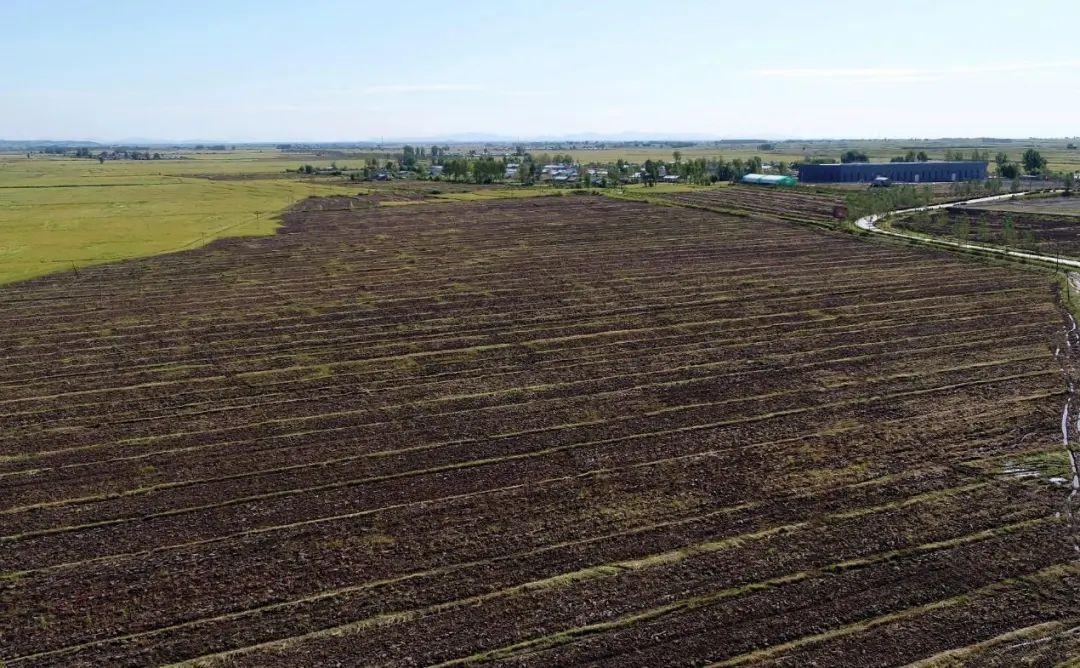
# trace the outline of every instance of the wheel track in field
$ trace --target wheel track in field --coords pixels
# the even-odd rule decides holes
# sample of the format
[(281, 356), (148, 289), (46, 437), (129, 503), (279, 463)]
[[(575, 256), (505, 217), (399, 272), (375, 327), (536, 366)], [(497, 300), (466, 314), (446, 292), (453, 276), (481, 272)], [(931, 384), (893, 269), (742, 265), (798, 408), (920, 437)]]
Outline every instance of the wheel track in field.
[(1077, 374), (1074, 361), (1080, 353), (1080, 332), (1074, 316), (1066, 311), (1066, 324), (1063, 330), (1064, 348), (1059, 347), (1055, 352), (1066, 380), (1066, 400), (1062, 410), (1061, 423), (1062, 444), (1069, 467), (1068, 493), (1065, 499), (1063, 512), (1069, 527), (1070, 537), (1074, 551), (1080, 556), (1080, 510), (1077, 505), (1080, 492), (1080, 468), (1078, 468), (1078, 448), (1076, 444), (1080, 441), (1080, 405), (1078, 405)]

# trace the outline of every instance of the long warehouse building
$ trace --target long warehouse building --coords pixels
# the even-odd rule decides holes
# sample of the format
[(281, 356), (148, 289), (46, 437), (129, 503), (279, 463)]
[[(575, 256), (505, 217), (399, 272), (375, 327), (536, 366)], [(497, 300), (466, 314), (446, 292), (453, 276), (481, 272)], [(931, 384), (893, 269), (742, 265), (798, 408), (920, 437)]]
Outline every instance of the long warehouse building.
[(799, 181), (806, 183), (850, 183), (871, 182), (878, 177), (885, 177), (895, 182), (916, 183), (964, 181), (975, 180), (985, 180), (988, 176), (988, 163), (984, 161), (929, 161), (925, 162), (814, 164), (801, 165), (798, 172)]

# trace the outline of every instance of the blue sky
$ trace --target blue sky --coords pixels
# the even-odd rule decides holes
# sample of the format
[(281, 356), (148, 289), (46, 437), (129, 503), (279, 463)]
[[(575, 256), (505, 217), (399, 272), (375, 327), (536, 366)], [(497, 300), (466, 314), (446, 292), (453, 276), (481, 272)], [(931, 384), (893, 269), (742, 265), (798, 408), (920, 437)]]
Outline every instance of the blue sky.
[(992, 2), (901, 0), (743, 2), (475, 1), (186, 1), (181, 3), (0, 0), (0, 138), (122, 139), (128, 138), (319, 141), (486, 133), (512, 137), (636, 133), (669, 136), (686, 133), (730, 137), (1080, 136), (1080, 56), (1076, 36), (1080, 7), (1075, 1)]

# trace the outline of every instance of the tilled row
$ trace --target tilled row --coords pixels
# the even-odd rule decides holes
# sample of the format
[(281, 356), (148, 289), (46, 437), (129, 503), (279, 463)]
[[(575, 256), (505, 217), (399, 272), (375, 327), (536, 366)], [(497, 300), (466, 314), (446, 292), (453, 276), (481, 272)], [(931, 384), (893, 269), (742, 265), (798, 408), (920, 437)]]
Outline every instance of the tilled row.
[[(723, 284), (714, 284), (698, 298), (649, 303), (649, 296), (627, 295), (641, 306), (632, 310), (614, 313), (579, 307), (566, 308), (555, 318), (544, 318), (539, 328), (520, 323), (481, 328), (467, 327), (455, 332), (455, 322), (444, 323), (433, 330), (413, 322), (386, 325), (384, 331), (372, 331), (369, 324), (349, 322), (332, 323), (333, 327), (301, 332), (283, 330), (274, 344), (260, 345), (248, 338), (218, 340), (196, 332), (180, 332), (171, 341), (161, 332), (153, 332), (134, 340), (127, 336), (109, 335), (96, 350), (85, 351), (93, 356), (83, 364), (79, 350), (69, 344), (50, 353), (33, 352), (21, 365), (16, 358), (8, 360), (6, 385), (15, 391), (17, 381), (34, 380), (25, 390), (35, 389), (38, 394), (57, 393), (77, 383), (82, 391), (102, 381), (116, 382), (116, 359), (121, 356), (135, 366), (121, 374), (141, 373), (148, 380), (161, 371), (187, 376), (187, 366), (227, 365), (235, 372), (273, 369), (294, 364), (299, 351), (306, 355), (346, 345), (363, 347), (371, 357), (435, 351), (445, 348), (448, 341), (456, 347), (535, 342), (668, 326), (672, 323), (701, 321), (703, 315), (736, 328), (744, 326), (740, 321), (821, 308), (842, 316), (855, 309), (860, 315), (909, 307), (901, 302), (924, 306), (932, 298), (996, 300), (1011, 289), (1022, 289), (1018, 283), (999, 285), (996, 294), (984, 295), (984, 282), (971, 279), (943, 282), (934, 292), (908, 286), (888, 286), (887, 296), (880, 287), (868, 287), (864, 280), (847, 290), (837, 287), (791, 290), (776, 295), (776, 285), (769, 291), (758, 293), (748, 289), (739, 301), (733, 301)], [(63, 362), (64, 370), (42, 374), (42, 361)], [(479, 313), (459, 314), (472, 322), (483, 320)], [(504, 305), (512, 312), (520, 311), (520, 302)], [(534, 309), (537, 299), (524, 297)], [(250, 329), (250, 323), (240, 323), (243, 328)]]
[[(228, 614), (223, 618), (149, 634), (154, 647), (161, 648), (161, 637), (177, 631), (186, 638), (194, 631), (205, 645), (207, 637), (223, 637), (236, 644), (238, 632), (259, 632), (246, 637), (253, 643), (280, 637), (285, 628), (291, 636), (334, 626), (334, 620), (391, 615), (419, 607), (429, 607), (478, 596), (506, 598), (511, 602), (531, 589), (541, 590), (552, 604), (538, 605), (533, 600), (522, 607), (549, 625), (558, 624), (551, 612), (569, 602), (567, 590), (577, 579), (587, 583), (619, 574), (620, 569), (602, 569), (609, 549), (616, 548), (619, 561), (641, 562), (622, 566), (632, 574), (658, 572), (664, 577), (647, 579), (668, 586), (683, 579), (679, 572), (685, 567), (713, 574), (718, 566), (732, 575), (723, 579), (734, 586), (750, 584), (793, 571), (870, 556), (882, 549), (882, 538), (889, 552), (995, 529), (1003, 519), (988, 510), (981, 518), (966, 511), (969, 503), (999, 504), (1008, 509), (1015, 491), (985, 485), (971, 490), (913, 499), (898, 507), (869, 508), (855, 515), (825, 516), (808, 524), (800, 522), (755, 528), (731, 535), (714, 534), (716, 518), (726, 523), (732, 518), (711, 516), (707, 521), (682, 527), (707, 532), (705, 542), (678, 546), (659, 555), (638, 552), (648, 535), (637, 534), (637, 540), (616, 540), (598, 545), (578, 545), (532, 553), (510, 560), (488, 561), (461, 568), (451, 566), (453, 578), (443, 572), (386, 580), (377, 571), (369, 573), (371, 585), (352, 586), (338, 594), (302, 598), (292, 605), (264, 601), (258, 614)], [(632, 609), (643, 602), (658, 600), (659, 595), (623, 596), (604, 581), (598, 591), (586, 586), (580, 600), (610, 606), (617, 602)], [(1051, 500), (1033, 504), (1025, 494), (1009, 521), (1022, 527), (1052, 512)], [(785, 559), (760, 562), (754, 556), (771, 544), (784, 546)], [(531, 580), (546, 581), (565, 577), (565, 584), (521, 586)], [(925, 521), (911, 512), (915, 509), (933, 519), (933, 531), (927, 531)], [(69, 619), (81, 622), (81, 610), (65, 610)], [(466, 603), (459, 607), (474, 615), (476, 606)], [(720, 559), (713, 565), (701, 565), (715, 554)], [(704, 579), (702, 586), (713, 586), (716, 580)], [(457, 606), (448, 606), (448, 614), (458, 614)], [(496, 553), (514, 552), (508, 544)], [(674, 590), (686, 595), (685, 583)], [(852, 541), (851, 534), (861, 536), (861, 543)], [(70, 631), (62, 637), (69, 638), (81, 631)], [(504, 633), (518, 633), (521, 629), (505, 629)], [(427, 615), (419, 623), (431, 623)]]
[[(959, 328), (955, 339), (972, 336), (972, 328), (994, 324), (997, 331), (1001, 328), (1023, 328), (1030, 320), (1029, 312), (1014, 310), (1009, 313), (996, 314), (989, 323), (987, 313), (957, 314), (950, 318), (921, 319), (910, 324), (861, 327), (854, 323), (837, 326), (828, 320), (824, 333), (815, 336), (818, 326), (803, 327), (808, 331), (800, 330), (798, 323), (778, 323), (776, 331), (755, 330), (751, 333), (730, 333), (710, 341), (724, 348), (720, 352), (730, 360), (775, 359), (793, 360), (792, 355), (799, 353), (813, 354), (817, 348), (827, 350), (826, 343), (836, 343), (839, 335), (845, 345), (866, 344), (872, 351), (875, 344), (885, 347), (897, 345), (889, 341), (877, 344), (882, 335), (890, 335), (890, 341), (900, 340), (917, 348), (916, 337), (944, 336), (953, 328)], [(392, 382), (403, 386), (411, 369), (428, 363), (439, 364), (439, 360), (449, 359), (453, 368), (484, 367), (489, 354), (494, 354), (498, 360), (510, 355), (519, 370), (525, 363), (528, 375), (534, 367), (543, 370), (551, 352), (531, 346), (509, 345), (481, 353), (460, 355), (453, 352), (409, 358), (387, 365), (397, 369)], [(47, 451), (79, 447), (101, 440), (103, 428), (109, 424), (92, 412), (88, 418), (94, 418), (93, 429), (79, 428), (79, 422), (51, 426), (37, 423), (33, 414), (24, 416), (38, 430), (37, 434), (11, 434), (23, 448), (34, 443)], [(322, 395), (332, 399), (332, 409), (339, 411), (350, 404), (357, 405), (356, 410), (372, 409), (394, 397), (371, 385), (369, 378), (383, 376), (374, 370), (371, 375), (357, 378), (358, 383), (346, 383), (335, 392)], [(139, 427), (157, 433), (164, 432), (170, 416), (185, 405), (177, 400), (176, 386), (160, 387), (154, 385), (149, 387), (133, 386), (132, 390), (116, 396), (126, 404), (135, 392), (161, 396), (166, 420), (154, 419), (152, 425), (120, 424), (129, 438), (137, 436)], [(664, 350), (656, 346), (649, 350), (649, 340), (638, 338), (642, 333), (629, 333), (602, 339), (619, 348), (618, 353), (647, 359)], [(701, 336), (710, 333), (710, 325), (706, 322), (703, 327), (689, 323), (667, 328), (671, 332), (681, 331), (683, 327), (692, 327), (693, 334), (671, 336), (671, 343), (710, 342)], [(262, 388), (259, 384), (232, 376), (223, 376), (220, 383), (244, 389), (250, 394), (258, 394)], [(612, 355), (610, 362), (594, 367), (594, 374), (608, 374), (623, 361)], [(329, 375), (352, 368), (352, 363), (330, 363)], [(596, 342), (574, 340), (566, 343), (589, 351)], [(786, 334), (789, 346), (777, 351), (776, 335)], [(231, 425), (237, 422), (217, 407), (215, 409)], [(1029, 325), (1033, 332), (1045, 331), (1045, 326)], [(553, 352), (557, 355), (567, 355), (560, 347)], [(576, 378), (581, 369), (570, 368)], [(438, 365), (433, 371), (442, 372), (444, 367)], [(295, 388), (301, 392), (306, 389), (302, 384)], [(482, 385), (475, 390), (484, 390), (487, 386)], [(210, 386), (202, 392), (212, 392)], [(205, 431), (214, 430), (209, 424)], [(292, 404), (298, 399), (290, 396)]]
[[(903, 610), (1050, 565), (1067, 556), (1064, 549), (1048, 555), (1031, 546), (1062, 535), (1053, 525), (1035, 521), (956, 535), (953, 541), (899, 541), (886, 552), (858, 548), (844, 531), (844, 548), (828, 542), (833, 536), (828, 530), (806, 539), (798, 532), (761, 533), (732, 541), (716, 540), (637, 560), (618, 561), (608, 570), (590, 569), (510, 590), (509, 597), (499, 592), (424, 607), (418, 614), (395, 610), (364, 617), (364, 611), (352, 610), (340, 617), (358, 619), (346, 625), (318, 628), (279, 640), (266, 640), (224, 657), (229, 665), (332, 663), (353, 656), (374, 657), (378, 662), (432, 664), (466, 658), (495, 659), (597, 633), (619, 631), (622, 626), (646, 626), (642, 635), (612, 634), (610, 648), (647, 650), (664, 637), (655, 626), (642, 624), (653, 616), (663, 617), (660, 629), (678, 629), (683, 622), (699, 631), (691, 636), (699, 643), (689, 657), (726, 650), (731, 656), (767, 643), (814, 632), (823, 618), (836, 625), (851, 623), (874, 611)], [(444, 639), (441, 644), (408, 645), (421, 629)], [(987, 570), (976, 566), (1002, 549), (1010, 556)], [(887, 524), (851, 523), (848, 530), (874, 532)], [(515, 628), (496, 623), (500, 615), (514, 615)], [(780, 556), (762, 561), (762, 552)], [(644, 656), (631, 662), (650, 664)]]
[[(294, 466), (257, 475), (227, 475), (204, 479), (198, 485), (145, 485), (132, 493), (74, 498), (71, 503), (59, 503), (63, 497), (46, 504), (31, 504), (25, 511), (4, 513), (0, 518), (6, 540), (67, 526), (84, 526), (158, 516), (171, 517), (180, 512), (249, 498), (253, 500), (316, 496), (322, 504), (342, 495), (340, 503), (349, 504), (353, 486), (399, 489), (425, 475), (466, 478), (461, 484), (475, 480), (474, 471), (490, 472), (505, 467), (538, 465), (543, 461), (599, 457), (607, 448), (625, 456), (641, 456), (651, 438), (672, 438), (681, 445), (687, 432), (703, 432), (702, 437), (726, 431), (759, 440), (783, 429), (846, 418), (887, 417), (916, 417), (926, 410), (927, 399), (946, 393), (941, 405), (955, 405), (978, 400), (988, 392), (1010, 391), (1022, 396), (1038, 380), (1054, 371), (1027, 372), (1022, 364), (1013, 369), (1000, 369), (995, 377), (970, 383), (968, 369), (914, 386), (867, 396), (862, 387), (849, 387), (820, 396), (804, 392), (794, 396), (788, 393), (714, 402), (679, 387), (671, 405), (614, 423), (588, 424), (567, 430), (543, 430), (552, 414), (566, 424), (568, 420), (551, 406), (531, 423), (523, 413), (513, 420), (527, 432), (503, 438), (449, 440), (435, 447), (419, 447), (405, 443), (390, 452), (376, 451), (372, 456), (349, 456), (321, 461), (315, 466)], [(246, 503), (236, 510), (250, 523), (252, 517)], [(666, 397), (653, 395), (652, 400), (662, 405)], [(627, 396), (621, 405), (633, 404), (636, 399)], [(359, 442), (357, 450), (363, 455), (365, 443)], [(251, 470), (251, 461), (240, 472)]]
[[(812, 663), (823, 665), (845, 662), (853, 656), (873, 665), (897, 665), (926, 657), (964, 637), (976, 637), (1013, 627), (1008, 618), (1008, 600), (992, 600), (995, 590), (981, 591), (1026, 576), (1040, 584), (1039, 572), (1067, 558), (1062, 552), (1047, 554), (1037, 546), (1060, 539), (1060, 527), (1042, 523), (997, 536), (976, 534), (970, 543), (941, 548), (862, 567), (857, 564), (829, 570), (819, 576), (765, 587), (741, 596), (717, 596), (715, 600), (691, 601), (683, 608), (636, 623), (612, 624), (612, 633), (583, 633), (579, 637), (557, 638), (506, 652), (512, 665), (654, 665), (671, 656), (697, 656), (720, 665), (774, 665)], [(940, 627), (945, 615), (958, 620), (969, 614), (967, 629), (951, 629), (953, 636)], [(971, 591), (981, 592), (985, 610), (964, 603)], [(1046, 615), (1052, 620), (1068, 610), (1064, 601)]]
[[(460, 568), (484, 568), (515, 563), (533, 553), (538, 556), (564, 550), (583, 556), (615, 546), (631, 551), (611, 557), (641, 555), (642, 546), (661, 542), (674, 548), (682, 542), (704, 541), (711, 531), (740, 533), (812, 519), (816, 514), (841, 511), (852, 503), (879, 505), (946, 492), (958, 481), (946, 471), (930, 469), (890, 479), (890, 484), (847, 485), (724, 506), (731, 493), (704, 488), (688, 491), (669, 486), (653, 491), (650, 477), (657, 472), (669, 474), (705, 472), (701, 462), (671, 462), (665, 466), (635, 467), (537, 482), (535, 489), (515, 485), (483, 494), (388, 509), (380, 514), (340, 518), (332, 522), (285, 527), (275, 532), (248, 533), (212, 545), (194, 544), (24, 574), (13, 584), (11, 599), (21, 601), (26, 625), (35, 624), (35, 614), (52, 613), (52, 623), (82, 624), (82, 602), (57, 594), (79, 590), (106, 615), (138, 615), (137, 627), (148, 630), (163, 626), (168, 619), (188, 619), (191, 602), (174, 596), (179, 583), (210, 617), (246, 609), (256, 610), (279, 601), (334, 597), (339, 593), (368, 591), (368, 583), (432, 577), (444, 579)], [(130, 590), (115, 587), (133, 572), (148, 573)], [(513, 509), (524, 532), (509, 532), (505, 508)], [(442, 522), (429, 511), (433, 508), (454, 511)], [(407, 557), (410, 570), (402, 570), (401, 557)], [(57, 634), (58, 641), (68, 637), (71, 629)], [(125, 613), (120, 610), (125, 600), (132, 604)], [(597, 499), (607, 499), (607, 505), (596, 507)], [(87, 626), (85, 633), (101, 632)]]
[(761, 214), (771, 214), (811, 220), (827, 220), (832, 218), (834, 209), (843, 204), (842, 199), (801, 191), (788, 191), (749, 186), (734, 186), (725, 188), (702, 190), (665, 195), (671, 200), (689, 205), (715, 207), (723, 209), (740, 210)]
[[(833, 304), (824, 309), (809, 309), (807, 295), (784, 299), (786, 303), (767, 301), (775, 310), (756, 316), (733, 317), (703, 312), (700, 306), (682, 313), (666, 310), (643, 322), (621, 321), (595, 324), (591, 331), (521, 330), (511, 343), (549, 351), (620, 340), (647, 333), (651, 338), (671, 336), (673, 332), (698, 331), (725, 338), (759, 336), (772, 330), (806, 336), (819, 331), (825, 333), (836, 327), (890, 321), (897, 325), (913, 324), (912, 317), (939, 319), (945, 305), (959, 318), (978, 314), (997, 315), (1006, 303), (1015, 310), (1014, 300), (1005, 301), (998, 295), (958, 295), (956, 305), (928, 303), (925, 295), (907, 305), (894, 293), (890, 301), (883, 303), (860, 303), (857, 309)], [(253, 383), (265, 374), (238, 365), (240, 358), (229, 359), (223, 351), (205, 350), (198, 355), (181, 360), (174, 365), (155, 364), (128, 376), (132, 372), (113, 373), (110, 385), (94, 394), (92, 385), (80, 385), (79, 396), (93, 396), (127, 384), (145, 391), (152, 387), (173, 388), (187, 380), (198, 380), (207, 373), (219, 373), (223, 365), (234, 373), (250, 376)], [(286, 368), (300, 366), (312, 367), (335, 363), (340, 352), (331, 343), (298, 347), (301, 352), (281, 356)], [(425, 360), (440, 355), (445, 343), (434, 341), (425, 349), (401, 353), (400, 347), (364, 347), (366, 355), (357, 359), (376, 364), (380, 358), (408, 356)], [(54, 393), (28, 396), (24, 399), (8, 398), (0, 406), (13, 410), (20, 405), (62, 400), (69, 394)], [(505, 341), (466, 338), (462, 341), (482, 341), (468, 347), (453, 339), (458, 350), (497, 351), (509, 346)], [(259, 368), (263, 371), (283, 366), (279, 364)], [(66, 372), (61, 378), (74, 378)], [(37, 392), (42, 393), (46, 388), (38, 387)]]
[[(93, 450), (94, 457), (65, 464), (54, 458), (36, 461), (39, 467), (28, 469), (26, 475), (6, 474), (10, 492), (5, 509), (69, 498), (124, 491), (123, 483), (143, 471), (143, 488), (189, 479), (240, 474), (250, 469), (253, 453), (262, 458), (274, 450), (279, 466), (320, 465), (342, 458), (378, 457), (385, 448), (364, 448), (365, 442), (382, 441), (389, 421), (377, 419), (369, 423), (326, 430), (306, 430), (294, 434), (218, 442), (209, 440), (197, 445), (152, 450), (122, 458), (108, 456), (108, 449)], [(524, 417), (535, 412), (550, 418), (540, 429), (561, 428), (571, 438), (575, 427), (603, 426), (607, 430), (631, 429), (634, 424), (618, 408), (646, 391), (665, 391), (664, 384), (653, 382), (622, 391), (606, 392), (602, 402), (590, 403), (582, 419), (560, 422), (557, 408), (575, 405), (569, 398), (555, 398), (504, 396), (504, 400), (513, 398), (515, 404), (489, 408), (480, 414), (463, 412), (471, 418), (463, 423), (461, 411), (431, 412), (420, 425), (397, 427), (402, 441), (417, 443), (409, 448), (425, 451), (442, 443), (453, 446), (456, 437), (466, 446), (477, 420), (492, 421), (485, 431), (491, 436), (497, 434), (508, 410)], [(712, 404), (724, 402), (731, 406), (750, 397), (751, 388), (762, 388), (786, 401), (802, 404), (827, 391), (832, 402), (852, 391), (851, 381), (867, 362), (866, 356), (844, 357), (845, 365), (831, 366), (822, 360), (787, 367), (793, 378), (776, 387), (761, 385), (763, 377), (769, 379), (768, 368), (736, 373), (737, 383), (718, 383), (729, 379), (715, 374), (720, 369), (705, 361), (700, 367), (680, 366), (688, 380), (698, 376), (697, 385), (686, 382), (666, 385), (666, 392), (694, 393)], [(929, 359), (963, 346), (964, 354), (953, 359), (961, 378), (964, 371), (992, 371), (1002, 376), (1001, 365), (985, 362), (987, 350), (983, 345), (963, 343), (917, 350)], [(888, 379), (888, 354), (877, 357), (886, 376), (864, 390), (890, 382), (905, 382), (903, 373)], [(1013, 354), (1015, 359), (1024, 359), (1038, 353), (1038, 348), (1021, 347)], [(674, 412), (679, 403), (658, 407), (659, 396), (650, 411)], [(1020, 368), (1031, 370), (1031, 365), (1020, 361)], [(825, 380), (838, 388), (830, 392)], [(201, 454), (196, 461), (191, 461), (194, 452)]]

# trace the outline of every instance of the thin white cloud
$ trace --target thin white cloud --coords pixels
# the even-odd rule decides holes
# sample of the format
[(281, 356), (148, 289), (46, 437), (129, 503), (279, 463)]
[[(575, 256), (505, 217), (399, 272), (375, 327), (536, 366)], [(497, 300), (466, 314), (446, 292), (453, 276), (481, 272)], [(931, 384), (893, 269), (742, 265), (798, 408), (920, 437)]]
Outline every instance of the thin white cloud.
[(483, 86), (472, 84), (453, 84), (444, 83), (440, 84), (397, 84), (368, 86), (362, 90), (364, 94), (403, 94), (449, 92), (473, 92), (485, 90)]
[(967, 75), (1017, 73), (1047, 70), (1080, 69), (1080, 61), (1051, 61), (1047, 62), (1025, 62), (943, 67), (937, 68), (898, 68), (884, 67), (862, 68), (781, 68), (756, 70), (755, 75), (774, 78), (812, 80), (831, 80), (849, 82), (909, 83), (914, 82), (939, 81), (952, 77)]
[(542, 97), (546, 97), (554, 95), (554, 92), (547, 90), (508, 90), (503, 92), (504, 95), (510, 97), (521, 97), (525, 98)]

